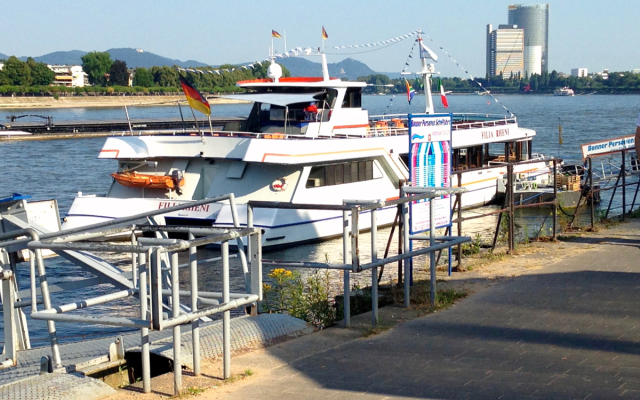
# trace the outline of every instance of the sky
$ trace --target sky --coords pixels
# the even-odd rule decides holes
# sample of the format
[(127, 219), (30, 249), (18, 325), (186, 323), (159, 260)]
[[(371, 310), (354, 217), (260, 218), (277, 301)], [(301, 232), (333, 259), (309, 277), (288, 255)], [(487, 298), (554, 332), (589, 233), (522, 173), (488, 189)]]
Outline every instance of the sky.
[[(384, 49), (357, 54), (332, 49), (333, 46), (364, 44), (383, 41), (420, 29), (438, 44), (425, 37), (425, 41), (440, 57), (435, 69), (445, 76), (485, 76), (486, 24), (506, 24), (508, 20), (507, 6), (518, 1), (488, 0), (412, 0), (392, 1), (370, 0), (316, 1), (266, 0), (188, 1), (162, 0), (112, 0), (107, 2), (71, 0), (46, 1), (42, 0), (18, 1), (4, 0), (0, 12), (0, 53), (19, 56), (38, 56), (57, 51), (69, 50), (100, 51), (119, 47), (139, 48), (166, 57), (183, 60), (190, 59), (213, 65), (243, 63), (267, 58), (273, 29), (286, 36), (288, 49), (299, 46), (316, 48), (322, 45), (321, 30), (324, 25), (329, 37), (325, 44), (329, 63), (350, 57), (363, 62), (377, 72), (401, 72), (413, 43), (407, 40)], [(640, 22), (640, 0), (555, 0), (550, 2), (549, 69), (569, 73), (571, 68), (586, 67), (592, 72), (608, 68), (612, 71), (625, 71), (640, 68)], [(275, 39), (275, 46), (281, 53), (284, 49), (284, 39)], [(414, 58), (409, 71), (418, 71), (418, 61)], [(439, 47), (443, 48), (462, 68), (457, 66)]]

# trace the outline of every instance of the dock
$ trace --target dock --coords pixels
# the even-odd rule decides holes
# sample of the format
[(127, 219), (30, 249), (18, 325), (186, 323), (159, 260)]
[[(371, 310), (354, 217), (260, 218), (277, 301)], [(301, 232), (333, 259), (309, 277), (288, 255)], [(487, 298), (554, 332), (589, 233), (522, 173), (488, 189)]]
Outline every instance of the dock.
[[(131, 119), (130, 123), (125, 119), (58, 121), (45, 122), (39, 121), (23, 121), (8, 122), (0, 121), (0, 128), (4, 125), (4, 129), (0, 130), (0, 136), (4, 130), (21, 131), (43, 136), (61, 134), (130, 132), (170, 130), (180, 131), (185, 130), (190, 132), (197, 131), (194, 119), (168, 118), (145, 118), (143, 119)], [(229, 126), (234, 131), (232, 124), (238, 125), (244, 118), (236, 117), (211, 117), (212, 125), (215, 130), (222, 130)], [(198, 118), (198, 126), (204, 130), (210, 130), (208, 118)]]
[[(42, 394), (46, 392), (46, 398), (75, 399), (92, 400), (114, 394), (115, 390), (101, 380), (90, 376), (100, 376), (111, 368), (127, 370), (127, 363), (135, 365), (140, 363), (140, 332), (134, 332), (126, 334), (106, 336), (102, 338), (59, 345), (65, 371), (41, 374), (42, 359), (51, 356), (51, 347), (41, 347), (18, 352), (18, 367), (0, 371), (0, 398), (7, 400), (33, 400), (45, 398)], [(231, 319), (231, 349), (235, 352), (261, 347), (284, 340), (313, 332), (313, 328), (301, 320), (281, 314), (262, 314), (254, 317), (248, 316)], [(201, 345), (200, 350), (202, 356), (209, 359), (221, 357), (223, 352), (223, 330), (222, 321), (215, 321), (210, 323), (201, 325), (200, 332)], [(173, 363), (173, 353), (172, 330), (150, 332), (150, 352)], [(191, 332), (185, 332), (181, 343), (182, 365), (193, 371), (193, 354)], [(110, 359), (110, 346), (118, 340), (122, 342), (126, 360)], [(132, 377), (137, 371), (130, 371)]]

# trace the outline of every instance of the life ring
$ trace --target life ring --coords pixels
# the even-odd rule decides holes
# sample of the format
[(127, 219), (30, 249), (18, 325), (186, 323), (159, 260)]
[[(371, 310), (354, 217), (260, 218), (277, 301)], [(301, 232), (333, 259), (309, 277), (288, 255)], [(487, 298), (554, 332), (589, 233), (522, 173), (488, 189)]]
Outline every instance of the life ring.
[(284, 191), (286, 190), (288, 185), (287, 182), (287, 178), (281, 177), (283, 178), (279, 178), (272, 182), (271, 186), (272, 190), (277, 191)]

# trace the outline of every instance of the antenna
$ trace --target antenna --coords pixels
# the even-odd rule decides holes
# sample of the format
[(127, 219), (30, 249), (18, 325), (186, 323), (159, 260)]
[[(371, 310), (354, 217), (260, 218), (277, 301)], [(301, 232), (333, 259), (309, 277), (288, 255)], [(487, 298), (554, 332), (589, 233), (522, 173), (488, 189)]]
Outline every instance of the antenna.
[(430, 114), (434, 114), (434, 109), (431, 91), (431, 77), (435, 72), (435, 65), (432, 63), (427, 64), (427, 59), (433, 60), (433, 62), (437, 62), (438, 56), (434, 52), (424, 45), (421, 34), (421, 30), (418, 30), (418, 37), (417, 42), (419, 43), (420, 51), (420, 56), (422, 69), (419, 73), (423, 75), (425, 90), (426, 106), (425, 113)]

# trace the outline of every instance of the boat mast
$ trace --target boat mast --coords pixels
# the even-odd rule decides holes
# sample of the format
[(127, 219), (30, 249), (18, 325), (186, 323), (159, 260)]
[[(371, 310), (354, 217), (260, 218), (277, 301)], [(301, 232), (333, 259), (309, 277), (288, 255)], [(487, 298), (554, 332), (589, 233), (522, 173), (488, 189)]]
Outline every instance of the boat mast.
[(422, 69), (419, 73), (423, 75), (423, 79), (425, 90), (426, 107), (425, 112), (427, 114), (434, 114), (434, 108), (431, 90), (431, 77), (435, 72), (435, 65), (432, 63), (427, 63), (427, 59), (437, 61), (437, 55), (425, 46), (422, 40), (421, 33), (419, 29), (417, 42), (419, 43), (421, 64)]

